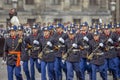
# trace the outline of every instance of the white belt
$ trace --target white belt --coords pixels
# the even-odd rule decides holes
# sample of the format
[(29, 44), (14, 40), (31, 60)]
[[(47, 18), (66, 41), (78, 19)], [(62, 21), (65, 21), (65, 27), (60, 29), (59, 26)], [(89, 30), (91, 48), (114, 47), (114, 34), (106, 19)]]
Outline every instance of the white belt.
[(79, 49), (75, 49), (71, 50), (74, 52), (81, 51)]
[(47, 50), (49, 51), (45, 51), (45, 53), (49, 53), (54, 51), (52, 50)]

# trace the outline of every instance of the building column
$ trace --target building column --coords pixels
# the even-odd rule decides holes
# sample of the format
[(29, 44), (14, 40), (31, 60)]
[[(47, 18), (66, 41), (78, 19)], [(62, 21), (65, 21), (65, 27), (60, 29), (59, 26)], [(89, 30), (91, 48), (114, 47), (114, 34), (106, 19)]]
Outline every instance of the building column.
[(82, 11), (83, 6), (82, 3), (83, 5), (83, 0), (80, 0), (79, 6), (81, 11)]
[(61, 0), (61, 10), (64, 10), (64, 3), (65, 5), (64, 1), (65, 0)]
[(12, 0), (12, 4), (13, 8), (16, 8), (17, 10), (18, 6), (18, 0)]
[(39, 9), (41, 1), (42, 0), (34, 0), (35, 5), (36, 9)]
[(83, 8), (87, 9), (89, 6), (89, 0), (83, 0)]
[(0, 9), (4, 8), (3, 7), (3, 0), (0, 0)]
[(24, 8), (23, 9), (24, 4), (23, 0), (19, 0), (18, 3), (18, 10), (23, 10)]
[(99, 8), (100, 6), (101, 8), (101, 0), (97, 0)]
[(64, 5), (63, 3), (64, 7), (64, 10), (69, 10), (70, 8), (70, 0), (64, 0)]
[(109, 6), (108, 8), (109, 4), (109, 1), (108, 0), (104, 0), (106, 1), (106, 10), (109, 10)]
[(80, 4), (82, 10), (83, 7), (83, 0), (80, 0)]
[(120, 1), (118, 0), (116, 0), (116, 22), (119, 23), (120, 23)]

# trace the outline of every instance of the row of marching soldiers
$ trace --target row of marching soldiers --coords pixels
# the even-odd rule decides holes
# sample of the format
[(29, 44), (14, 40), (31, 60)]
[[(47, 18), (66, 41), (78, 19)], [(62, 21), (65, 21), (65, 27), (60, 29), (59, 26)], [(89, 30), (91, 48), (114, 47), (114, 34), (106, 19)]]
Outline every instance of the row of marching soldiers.
[[(12, 26), (9, 28), (9, 32), (10, 36), (6, 38), (5, 39), (5, 45), (3, 61), (1, 62), (5, 63), (6, 61), (7, 66), (8, 80), (13, 80), (13, 75), (15, 70), (15, 72), (16, 80), (23, 80), (21, 72), (21, 66), (22, 66), (26, 76), (27, 80), (35, 80), (35, 71), (34, 67), (35, 65), (38, 71), (41, 75), (40, 80), (47, 80), (46, 73), (48, 73), (48, 76), (49, 80), (61, 80), (63, 79), (62, 72), (66, 73), (65, 74), (66, 80), (75, 80), (74, 78), (74, 70), (77, 79), (76, 80), (85, 80), (86, 71), (88, 71), (90, 80), (97, 80), (96, 73), (99, 72), (102, 79), (103, 80), (108, 80), (107, 70), (108, 71), (109, 70), (112, 74), (113, 80), (117, 80), (120, 79), (120, 24), (110, 25), (112, 24), (100, 25), (95, 25), (90, 29), (88, 26), (87, 22), (86, 22), (82, 24), (80, 28), (76, 28), (75, 26), (77, 25), (73, 24), (70, 24), (72, 25), (66, 27), (62, 24), (51, 25), (40, 28), (40, 26), (36, 24), (31, 27), (32, 33), (29, 35), (24, 35), (24, 27), (22, 26)], [(28, 64), (30, 61), (30, 65)], [(30, 71), (29, 69), (30, 66)], [(46, 69), (47, 66), (47, 71)]]

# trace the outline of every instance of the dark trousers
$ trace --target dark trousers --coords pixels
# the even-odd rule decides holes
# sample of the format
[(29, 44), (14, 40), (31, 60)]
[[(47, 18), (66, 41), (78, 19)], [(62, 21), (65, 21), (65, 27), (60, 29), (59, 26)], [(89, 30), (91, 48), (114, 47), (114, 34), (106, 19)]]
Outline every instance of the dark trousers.
[(8, 80), (13, 80), (13, 76), (14, 72), (12, 71), (16, 70), (15, 71), (16, 80), (23, 80), (21, 72), (21, 66), (17, 67), (15, 65), (11, 66), (12, 65), (7, 65), (8, 78)]
[(107, 59), (108, 67), (108, 69), (112, 72), (113, 78), (115, 80), (117, 80), (119, 77), (118, 72), (119, 74), (119, 70), (118, 63), (119, 61), (117, 57), (115, 58)]
[(23, 64), (23, 70), (25, 73), (27, 80), (30, 80), (30, 76), (28, 64), (28, 61), (24, 61)]
[(54, 62), (46, 62), (41, 60), (41, 80), (47, 80), (46, 75), (46, 67), (47, 65), (48, 72), (48, 76), (49, 80), (56, 80), (54, 79), (55, 77), (54, 66)]
[(73, 80), (74, 74), (74, 70), (76, 72), (76, 76), (80, 77), (79, 78), (78, 80), (83, 80), (82, 75), (82, 71), (80, 69), (79, 62), (72, 62), (66, 61), (67, 69), (67, 80)]
[(55, 76), (56, 80), (62, 80), (62, 69), (64, 72), (67, 80), (67, 72), (66, 67), (66, 63), (62, 63), (62, 59), (59, 57), (58, 56), (55, 60), (54, 64), (55, 70)]
[(30, 58), (30, 68), (31, 76), (31, 80), (35, 80), (35, 74), (34, 63), (36, 63), (36, 67), (39, 73), (41, 72), (41, 64), (38, 63), (38, 59), (36, 58)]
[(96, 78), (96, 74), (98, 70), (100, 73), (101, 78), (102, 76), (102, 80), (108, 80), (107, 77), (107, 61), (104, 62), (106, 63), (102, 65), (98, 65), (100, 66), (94, 64), (90, 64), (91, 68), (90, 76), (90, 80), (97, 80)]

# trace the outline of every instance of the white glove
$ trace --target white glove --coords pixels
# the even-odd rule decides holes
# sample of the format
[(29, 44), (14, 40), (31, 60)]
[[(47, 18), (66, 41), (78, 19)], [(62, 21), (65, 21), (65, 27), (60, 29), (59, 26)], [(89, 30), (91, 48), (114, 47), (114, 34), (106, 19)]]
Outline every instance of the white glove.
[(60, 42), (64, 43), (65, 42), (63, 38), (61, 36), (59, 39)]
[(23, 65), (24, 62), (22, 61), (20, 61), (20, 65)]
[(120, 41), (120, 37), (119, 36), (118, 41)]
[(49, 40), (47, 43), (48, 46), (52, 47), (52, 44)]
[(83, 40), (88, 41), (90, 40), (85, 36), (84, 35)]
[(39, 45), (39, 41), (35, 40), (34, 39), (33, 44)]
[(113, 43), (113, 41), (110, 37), (108, 40), (108, 42)]
[(4, 60), (2, 60), (2, 64), (6, 64), (6, 61)]
[(102, 47), (105, 45), (103, 43), (99, 43), (99, 46)]
[(88, 65), (91, 63), (87, 62), (87, 66)]
[(65, 60), (62, 60), (63, 65), (65, 62)]
[(38, 61), (39, 65), (41, 61), (40, 60), (39, 58)]
[(73, 42), (72, 47), (77, 48), (77, 44), (75, 42), (74, 44)]

